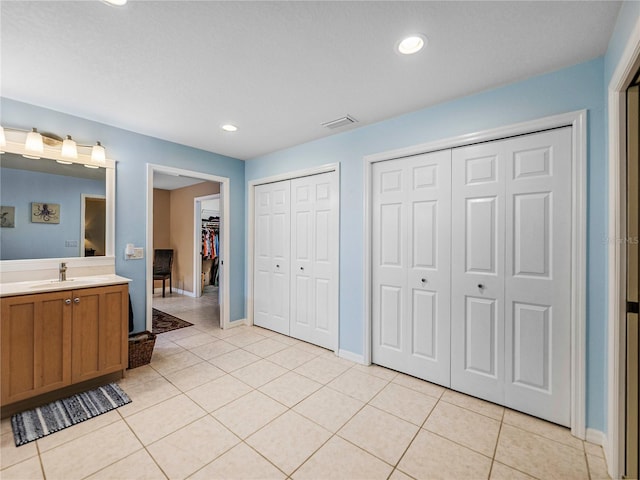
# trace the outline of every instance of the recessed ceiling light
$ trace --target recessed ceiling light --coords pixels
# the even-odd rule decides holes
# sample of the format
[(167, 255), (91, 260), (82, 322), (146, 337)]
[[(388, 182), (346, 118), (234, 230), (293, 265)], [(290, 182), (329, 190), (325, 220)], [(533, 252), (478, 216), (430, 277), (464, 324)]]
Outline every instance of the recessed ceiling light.
[(230, 132), (234, 132), (238, 130), (238, 127), (234, 126), (236, 125), (229, 124), (226, 124), (221, 126), (221, 128), (225, 131)]
[(113, 6), (124, 6), (127, 2), (129, 0), (103, 0), (103, 2)]
[(416, 53), (422, 49), (427, 42), (426, 37), (420, 34), (416, 34), (405, 38), (398, 44), (398, 51), (403, 54), (407, 55)]

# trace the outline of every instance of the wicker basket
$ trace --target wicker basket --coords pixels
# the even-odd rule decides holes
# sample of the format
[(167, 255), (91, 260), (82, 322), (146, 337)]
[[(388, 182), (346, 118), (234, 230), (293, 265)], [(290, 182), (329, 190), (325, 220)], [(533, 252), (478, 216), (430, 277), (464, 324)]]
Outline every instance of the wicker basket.
[(128, 356), (129, 370), (150, 363), (156, 338), (155, 334), (148, 331), (147, 331), (133, 335), (129, 339), (128, 346), (129, 354)]

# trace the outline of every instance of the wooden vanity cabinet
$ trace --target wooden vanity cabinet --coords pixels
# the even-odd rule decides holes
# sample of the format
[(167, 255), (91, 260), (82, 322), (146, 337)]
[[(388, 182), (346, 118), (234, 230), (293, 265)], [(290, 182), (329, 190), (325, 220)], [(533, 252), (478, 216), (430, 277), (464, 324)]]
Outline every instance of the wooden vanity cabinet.
[(0, 402), (2, 406), (26, 399), (80, 382), (126, 369), (128, 360), (128, 286), (126, 284), (55, 292), (7, 297), (1, 298), (0, 307), (1, 385)]

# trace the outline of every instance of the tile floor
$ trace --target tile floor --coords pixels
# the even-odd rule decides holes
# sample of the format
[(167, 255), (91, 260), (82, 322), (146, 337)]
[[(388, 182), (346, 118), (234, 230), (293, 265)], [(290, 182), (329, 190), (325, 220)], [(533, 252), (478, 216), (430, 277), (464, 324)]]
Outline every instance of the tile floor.
[(192, 322), (194, 326), (158, 335), (151, 364), (129, 371), (120, 384), (134, 402), (109, 413), (16, 449), (8, 420), (2, 421), (1, 465), (0, 478), (9, 479), (245, 479), (448, 479), (607, 478), (602, 448), (573, 438), (564, 428), (377, 366), (366, 367), (337, 357), (331, 352), (260, 328), (244, 326), (223, 331), (218, 327), (214, 294), (198, 299), (172, 294), (163, 299), (154, 295), (154, 307)]

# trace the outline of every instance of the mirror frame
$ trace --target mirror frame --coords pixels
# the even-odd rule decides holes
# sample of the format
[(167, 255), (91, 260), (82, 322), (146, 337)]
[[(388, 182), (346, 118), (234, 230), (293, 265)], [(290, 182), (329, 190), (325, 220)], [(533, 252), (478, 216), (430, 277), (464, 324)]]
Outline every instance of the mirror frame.
[[(45, 143), (43, 153), (39, 156), (44, 159), (57, 160), (62, 160), (83, 165), (94, 165), (105, 169), (106, 222), (105, 229), (105, 257), (83, 257), (79, 256), (73, 257), (11, 260), (0, 260), (0, 273), (33, 270), (42, 270), (48, 268), (57, 268), (60, 262), (68, 262), (74, 266), (82, 267), (97, 266), (115, 266), (115, 174), (116, 160), (106, 159), (105, 163), (96, 162), (92, 160), (90, 155), (78, 152), (78, 159), (62, 158), (60, 148), (51, 147)], [(24, 145), (24, 138), (15, 139), (13, 133), (5, 129), (6, 135), (6, 146), (1, 149), (5, 152), (21, 155), (27, 154)]]

